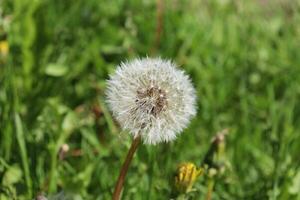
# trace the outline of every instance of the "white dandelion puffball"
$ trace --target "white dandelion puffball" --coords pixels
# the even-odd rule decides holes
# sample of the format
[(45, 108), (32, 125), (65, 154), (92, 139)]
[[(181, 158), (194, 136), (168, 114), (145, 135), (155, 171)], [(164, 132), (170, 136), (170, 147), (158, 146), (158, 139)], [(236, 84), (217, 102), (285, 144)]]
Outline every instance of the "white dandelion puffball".
[(195, 90), (189, 78), (183, 71), (179, 70), (175, 64), (167, 60), (157, 59), (145, 58), (143, 59), (136, 59), (130, 62), (123, 63), (118, 66), (115, 73), (110, 78), (106, 92), (107, 98), (107, 102), (114, 116), (124, 130), (128, 130), (135, 138), (140, 135), (145, 144), (156, 144), (163, 141), (167, 142), (175, 139), (177, 135), (187, 126), (190, 120), (196, 114), (196, 97)]

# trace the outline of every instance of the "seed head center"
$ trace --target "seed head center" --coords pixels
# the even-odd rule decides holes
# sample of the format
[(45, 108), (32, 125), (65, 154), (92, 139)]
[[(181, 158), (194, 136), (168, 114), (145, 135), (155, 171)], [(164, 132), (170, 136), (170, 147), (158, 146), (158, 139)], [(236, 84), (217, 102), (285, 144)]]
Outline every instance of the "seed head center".
[(167, 104), (167, 96), (166, 91), (157, 86), (154, 86), (152, 85), (145, 89), (141, 89), (137, 90), (137, 97), (136, 102), (140, 107), (144, 109), (149, 113), (156, 117), (159, 113), (160, 113), (166, 108)]

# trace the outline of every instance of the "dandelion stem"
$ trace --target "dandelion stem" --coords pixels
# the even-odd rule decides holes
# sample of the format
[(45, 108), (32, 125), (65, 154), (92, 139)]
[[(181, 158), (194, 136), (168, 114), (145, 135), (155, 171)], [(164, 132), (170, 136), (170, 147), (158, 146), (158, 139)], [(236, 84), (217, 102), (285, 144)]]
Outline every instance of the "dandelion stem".
[(157, 0), (156, 3), (156, 7), (157, 11), (156, 16), (156, 25), (155, 38), (153, 46), (150, 52), (152, 53), (150, 54), (155, 54), (159, 47), (161, 39), (161, 37), (163, 30), (163, 20), (164, 4), (163, 0)]
[(212, 195), (214, 186), (214, 181), (212, 177), (208, 182), (208, 187), (206, 195), (205, 200), (211, 200), (212, 199)]
[(140, 135), (133, 140), (133, 141), (127, 155), (122, 167), (120, 171), (120, 172), (115, 188), (113, 195), (113, 200), (118, 200), (120, 199), (120, 195), (124, 184), (125, 179), (128, 169), (133, 157), (136, 150), (140, 142)]

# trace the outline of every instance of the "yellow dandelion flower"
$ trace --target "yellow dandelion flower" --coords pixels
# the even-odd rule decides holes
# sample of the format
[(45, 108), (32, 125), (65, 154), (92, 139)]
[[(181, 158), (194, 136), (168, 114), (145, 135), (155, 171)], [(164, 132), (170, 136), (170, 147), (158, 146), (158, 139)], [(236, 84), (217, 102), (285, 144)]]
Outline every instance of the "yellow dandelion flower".
[(197, 169), (196, 165), (190, 162), (185, 162), (187, 163), (183, 163), (178, 166), (175, 178), (175, 186), (178, 191), (182, 193), (184, 193), (189, 192), (192, 188), (193, 185), (199, 176), (203, 174), (204, 170), (203, 168)]
[(6, 56), (8, 54), (9, 50), (9, 46), (7, 41), (0, 41), (0, 55)]

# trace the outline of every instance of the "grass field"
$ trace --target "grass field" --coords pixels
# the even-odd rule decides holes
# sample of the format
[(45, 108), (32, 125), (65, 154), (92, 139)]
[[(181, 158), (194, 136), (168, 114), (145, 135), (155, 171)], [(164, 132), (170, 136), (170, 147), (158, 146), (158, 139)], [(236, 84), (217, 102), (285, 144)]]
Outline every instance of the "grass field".
[[(212, 200), (242, 200), (300, 200), (300, 0), (261, 0), (251, 1), (223, 0), (156, 0), (88, 0), (1, 0), (0, 5), (0, 142), (0, 200), (31, 200), (42, 194), (50, 199), (99, 200), (110, 199), (121, 166), (132, 140), (130, 136), (119, 128), (107, 107), (104, 94), (107, 78), (121, 61), (147, 56), (172, 59), (190, 75), (197, 91), (197, 115), (186, 130), (174, 142), (155, 146), (141, 145), (129, 169), (123, 193), (124, 200), (171, 199), (173, 191), (174, 173), (181, 162), (193, 162), (199, 166), (211, 144), (211, 140), (218, 131), (228, 128), (225, 153), (226, 170), (222, 175), (213, 177), (214, 184)], [(207, 199), (210, 178), (204, 175), (197, 179), (191, 192), (179, 197), (184, 199)]]

